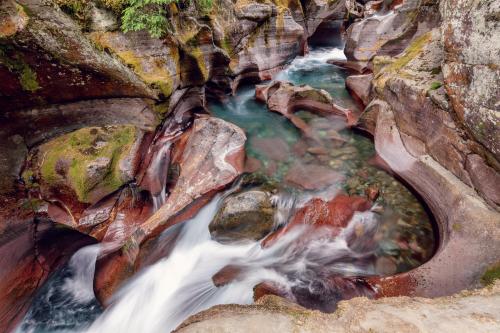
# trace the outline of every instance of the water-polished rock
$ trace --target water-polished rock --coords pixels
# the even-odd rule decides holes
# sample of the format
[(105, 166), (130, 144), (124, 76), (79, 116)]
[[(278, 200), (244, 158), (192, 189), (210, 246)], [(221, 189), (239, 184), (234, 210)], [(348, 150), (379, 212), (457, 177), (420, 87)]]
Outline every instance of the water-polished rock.
[(158, 211), (138, 226), (129, 231), (118, 240), (120, 250), (113, 253), (102, 261), (97, 267), (96, 280), (96, 288), (98, 296), (102, 301), (109, 298), (119, 285), (135, 271), (140, 267), (141, 263), (135, 261), (138, 257), (147, 258), (149, 251), (153, 250), (151, 246), (147, 246), (147, 241), (155, 237), (163, 230), (192, 216), (201, 208), (203, 203), (221, 189), (230, 183), (243, 172), (244, 161), (245, 157), (244, 146), (246, 139), (244, 132), (238, 127), (221, 119), (210, 117), (202, 117), (195, 120), (190, 130), (184, 133), (176, 142), (172, 154), (172, 163), (178, 164), (180, 172), (177, 180), (165, 202)]
[(289, 223), (284, 227), (271, 234), (262, 241), (262, 246), (267, 247), (276, 243), (278, 239), (287, 233), (295, 227), (302, 225), (313, 227), (308, 228), (302, 238), (306, 242), (317, 237), (334, 237), (338, 235), (341, 230), (346, 227), (356, 211), (362, 212), (370, 209), (372, 204), (363, 197), (352, 196), (348, 196), (344, 194), (339, 194), (327, 202), (319, 198), (315, 198), (307, 202), (304, 206), (294, 213)]
[(289, 169), (285, 176), (285, 181), (291, 184), (307, 190), (315, 190), (324, 188), (333, 184), (338, 184), (344, 180), (344, 176), (328, 167), (318, 164), (308, 164), (297, 161)]
[(208, 227), (213, 238), (221, 242), (244, 240), (260, 240), (272, 230), (274, 222), (274, 210), (271, 198), (272, 194), (262, 189), (256, 188), (230, 195), (224, 199), (220, 208), (214, 219)]
[(364, 75), (352, 75), (347, 77), (345, 83), (346, 87), (354, 98), (361, 102), (364, 106), (368, 105), (371, 99), (371, 82), (373, 78), (373, 74), (366, 74)]
[(348, 126), (356, 122), (352, 111), (342, 107), (335, 103), (329, 93), (322, 89), (316, 89), (306, 85), (296, 86), (289, 82), (283, 81), (275, 81), (266, 85), (257, 85), (255, 91), (255, 96), (257, 100), (265, 103), (270, 111), (277, 112), (288, 118), (291, 122), (308, 136), (314, 137), (314, 133), (304, 121), (293, 114), (297, 111), (303, 110), (325, 116), (334, 115), (344, 117)]

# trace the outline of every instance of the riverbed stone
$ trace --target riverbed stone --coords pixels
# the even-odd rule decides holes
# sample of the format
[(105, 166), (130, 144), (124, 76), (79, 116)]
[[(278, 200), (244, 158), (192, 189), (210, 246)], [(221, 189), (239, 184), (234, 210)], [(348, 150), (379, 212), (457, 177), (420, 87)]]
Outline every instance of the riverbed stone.
[(212, 237), (221, 242), (229, 241), (248, 240), (259, 240), (269, 233), (273, 229), (274, 219), (274, 208), (272, 202), (272, 194), (267, 191), (257, 188), (230, 195), (224, 199), (218, 212), (213, 221), (210, 223), (209, 228)]

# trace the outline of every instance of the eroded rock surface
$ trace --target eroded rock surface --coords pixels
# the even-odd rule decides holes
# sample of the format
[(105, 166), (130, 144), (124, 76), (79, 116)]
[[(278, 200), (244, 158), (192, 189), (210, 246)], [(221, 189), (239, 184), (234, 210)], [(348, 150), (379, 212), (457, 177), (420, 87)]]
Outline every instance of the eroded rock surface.
[(493, 332), (500, 329), (500, 282), (495, 286), (452, 296), (433, 299), (400, 297), (379, 299), (375, 301), (364, 298), (357, 298), (340, 302), (337, 312), (329, 314), (308, 310), (275, 296), (265, 296), (251, 306), (223, 305), (212, 308), (191, 317), (178, 327), (176, 332), (210, 332), (215, 331), (248, 332), (249, 326), (256, 331), (275, 332), (291, 332), (295, 331), (306, 332), (371, 332), (375, 331), (424, 332), (434, 331), (449, 332)]
[(296, 126), (304, 132), (308, 136), (313, 137), (314, 135), (311, 130), (305, 122), (294, 114), (295, 111), (303, 110), (322, 115), (335, 115), (343, 117), (348, 125), (351, 125), (356, 121), (352, 111), (342, 107), (335, 103), (333, 99), (325, 90), (313, 88), (307, 85), (296, 86), (288, 82), (282, 81), (276, 81), (266, 85), (257, 85), (255, 95), (257, 100), (266, 103), (269, 110), (275, 112), (280, 113), (289, 119)]

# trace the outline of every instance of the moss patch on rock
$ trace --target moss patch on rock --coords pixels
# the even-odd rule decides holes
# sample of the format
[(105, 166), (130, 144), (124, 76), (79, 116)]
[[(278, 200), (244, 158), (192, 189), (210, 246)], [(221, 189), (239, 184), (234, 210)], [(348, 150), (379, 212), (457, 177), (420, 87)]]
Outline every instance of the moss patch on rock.
[(485, 272), (481, 278), (481, 283), (486, 286), (488, 286), (493, 285), (496, 280), (500, 279), (500, 262), (498, 262), (498, 263), (488, 268)]
[(84, 128), (56, 138), (41, 146), (39, 156), (41, 181), (50, 186), (57, 186), (62, 182), (72, 188), (81, 202), (91, 202), (89, 193), (99, 187), (102, 192), (111, 193), (124, 184), (127, 180), (118, 163), (128, 156), (136, 139), (137, 129), (132, 126), (111, 126), (109, 127), (100, 127)]
[(0, 44), (0, 64), (5, 66), (10, 72), (17, 74), (19, 82), (23, 90), (30, 92), (34, 92), (41, 88), (37, 80), (37, 75), (35, 71), (26, 63), (20, 54), (12, 50), (10, 47)]
[[(166, 97), (170, 96), (174, 89), (174, 79), (177, 73), (171, 73), (167, 67), (166, 60), (161, 58), (146, 54), (135, 53), (131, 45), (129, 49), (120, 44), (121, 40), (117, 34), (122, 34), (115, 32), (100, 32), (90, 34), (91, 39), (100, 50), (107, 50), (115, 54), (120, 60), (134, 71), (145, 83), (158, 90)], [(170, 49), (170, 57), (178, 63), (179, 57), (178, 49), (175, 46)]]

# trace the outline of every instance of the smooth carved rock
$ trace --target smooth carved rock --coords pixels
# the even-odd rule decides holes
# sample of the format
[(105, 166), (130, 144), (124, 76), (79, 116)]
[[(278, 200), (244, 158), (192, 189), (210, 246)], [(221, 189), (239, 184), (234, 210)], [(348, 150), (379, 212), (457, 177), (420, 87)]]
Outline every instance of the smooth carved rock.
[[(98, 295), (101, 299), (107, 299), (116, 289), (137, 267), (135, 262), (139, 255), (143, 258), (148, 256), (139, 251), (151, 251), (151, 247), (141, 248), (141, 244), (157, 235), (163, 230), (192, 216), (205, 202), (204, 198), (211, 197), (214, 193), (230, 183), (243, 172), (245, 154), (244, 149), (246, 137), (243, 131), (235, 125), (217, 118), (203, 117), (195, 120), (190, 130), (182, 135), (175, 144), (175, 148), (172, 154), (172, 161), (178, 164), (180, 169), (178, 178), (161, 208), (148, 218), (125, 230), (125, 238), (121, 237), (118, 241), (118, 247), (114, 246), (112, 250), (122, 247), (123, 254), (115, 252), (108, 256), (98, 267), (96, 278), (96, 287)], [(180, 212), (188, 214), (177, 218)]]
[[(288, 10), (279, 12), (273, 12), (273, 15), (268, 19), (266, 24), (262, 24), (250, 29), (250, 33), (242, 37), (237, 44), (234, 50), (234, 55), (231, 59), (230, 67), (236, 77), (233, 83), (233, 92), (237, 88), (240, 82), (246, 80), (257, 80), (270, 79), (275, 71), (276, 72), (296, 55), (302, 53), (304, 46), (304, 28), (296, 22)], [(252, 21), (246, 21), (249, 22), (256, 23)]]
[(199, 118), (194, 121), (193, 128), (179, 162), (181, 170), (178, 180), (164, 206), (142, 225), (141, 229), (147, 236), (163, 225), (177, 212), (195, 199), (209, 192), (222, 188), (236, 178), (243, 171), (244, 155), (244, 145), (246, 137), (242, 130), (234, 125), (217, 118)]
[(441, 33), (439, 29), (433, 29), (412, 42), (404, 52), (396, 58), (375, 58), (374, 62), (376, 70), (374, 74), (376, 78), (373, 82), (375, 92), (393, 108), (396, 121), (400, 130), (405, 136), (402, 137), (408, 150), (416, 152), (423, 150), (418, 146), (423, 146), (425, 151), (466, 184), (471, 185), (470, 177), (464, 167), (466, 158), (471, 149), (463, 137), (459, 124), (455, 124), (453, 115), (447, 110), (441, 108), (442, 104), (434, 102), (429, 96), (429, 91), (437, 89), (434, 85), (441, 85), (443, 78), (440, 68), (442, 57)]
[[(340, 302), (337, 311), (331, 314), (306, 309), (282, 297), (264, 296), (251, 305), (222, 305), (211, 308), (190, 317), (176, 329), (175, 333), (191, 333), (204, 331), (246, 333), (250, 326), (258, 332), (278, 333), (299, 331), (305, 333), (386, 332), (410, 332), (421, 333), (434, 331), (445, 332), (484, 333), (498, 331), (500, 318), (500, 282), (493, 286), (434, 299), (402, 297), (390, 297), (373, 300), (362, 297)], [(266, 289), (279, 292), (279, 286), (267, 285)], [(462, 320), (450, 320), (450, 318), (459, 318)]]
[[(383, 160), (418, 192), (429, 206), (436, 220), (441, 237), (447, 241), (440, 244), (434, 257), (424, 264), (411, 271), (389, 278), (372, 278), (369, 282), (377, 286), (378, 294), (385, 296), (410, 295), (428, 297), (447, 295), (477, 285), (486, 268), (500, 260), (500, 214), (485, 204), (473, 189), (465, 184), (429, 155), (414, 156), (409, 153), (398, 129), (393, 111), (389, 108), (381, 108), (378, 113), (375, 140), (376, 151)], [(467, 265), (467, 271), (462, 270)]]
[(439, 16), (435, 10), (426, 6), (422, 5), (420, 1), (407, 1), (402, 5), (386, 15), (370, 17), (353, 23), (348, 29), (346, 33), (346, 44), (344, 52), (348, 61), (361, 62), (368, 62), (372, 60), (375, 55), (396, 55), (402, 51), (414, 39), (439, 24)]
[(276, 81), (266, 85), (257, 85), (255, 92), (256, 99), (267, 104), (269, 110), (275, 112), (280, 113), (286, 117), (307, 135), (313, 137), (314, 133), (305, 122), (293, 113), (299, 110), (304, 110), (323, 115), (336, 115), (345, 117), (347, 125), (354, 125), (355, 119), (351, 110), (342, 107), (336, 104), (330, 95), (325, 91), (320, 89), (316, 89), (306, 85), (295, 86), (288, 82), (280, 81)]
[(305, 26), (307, 37), (311, 37), (314, 34), (321, 23), (336, 19), (340, 19), (344, 17), (345, 11), (345, 1), (310, 0), (306, 0), (302, 2), (305, 15)]
[(347, 77), (345, 83), (347, 88), (354, 97), (361, 101), (364, 106), (368, 105), (371, 100), (371, 82), (373, 78), (373, 74), (367, 74), (365, 75), (352, 75)]

